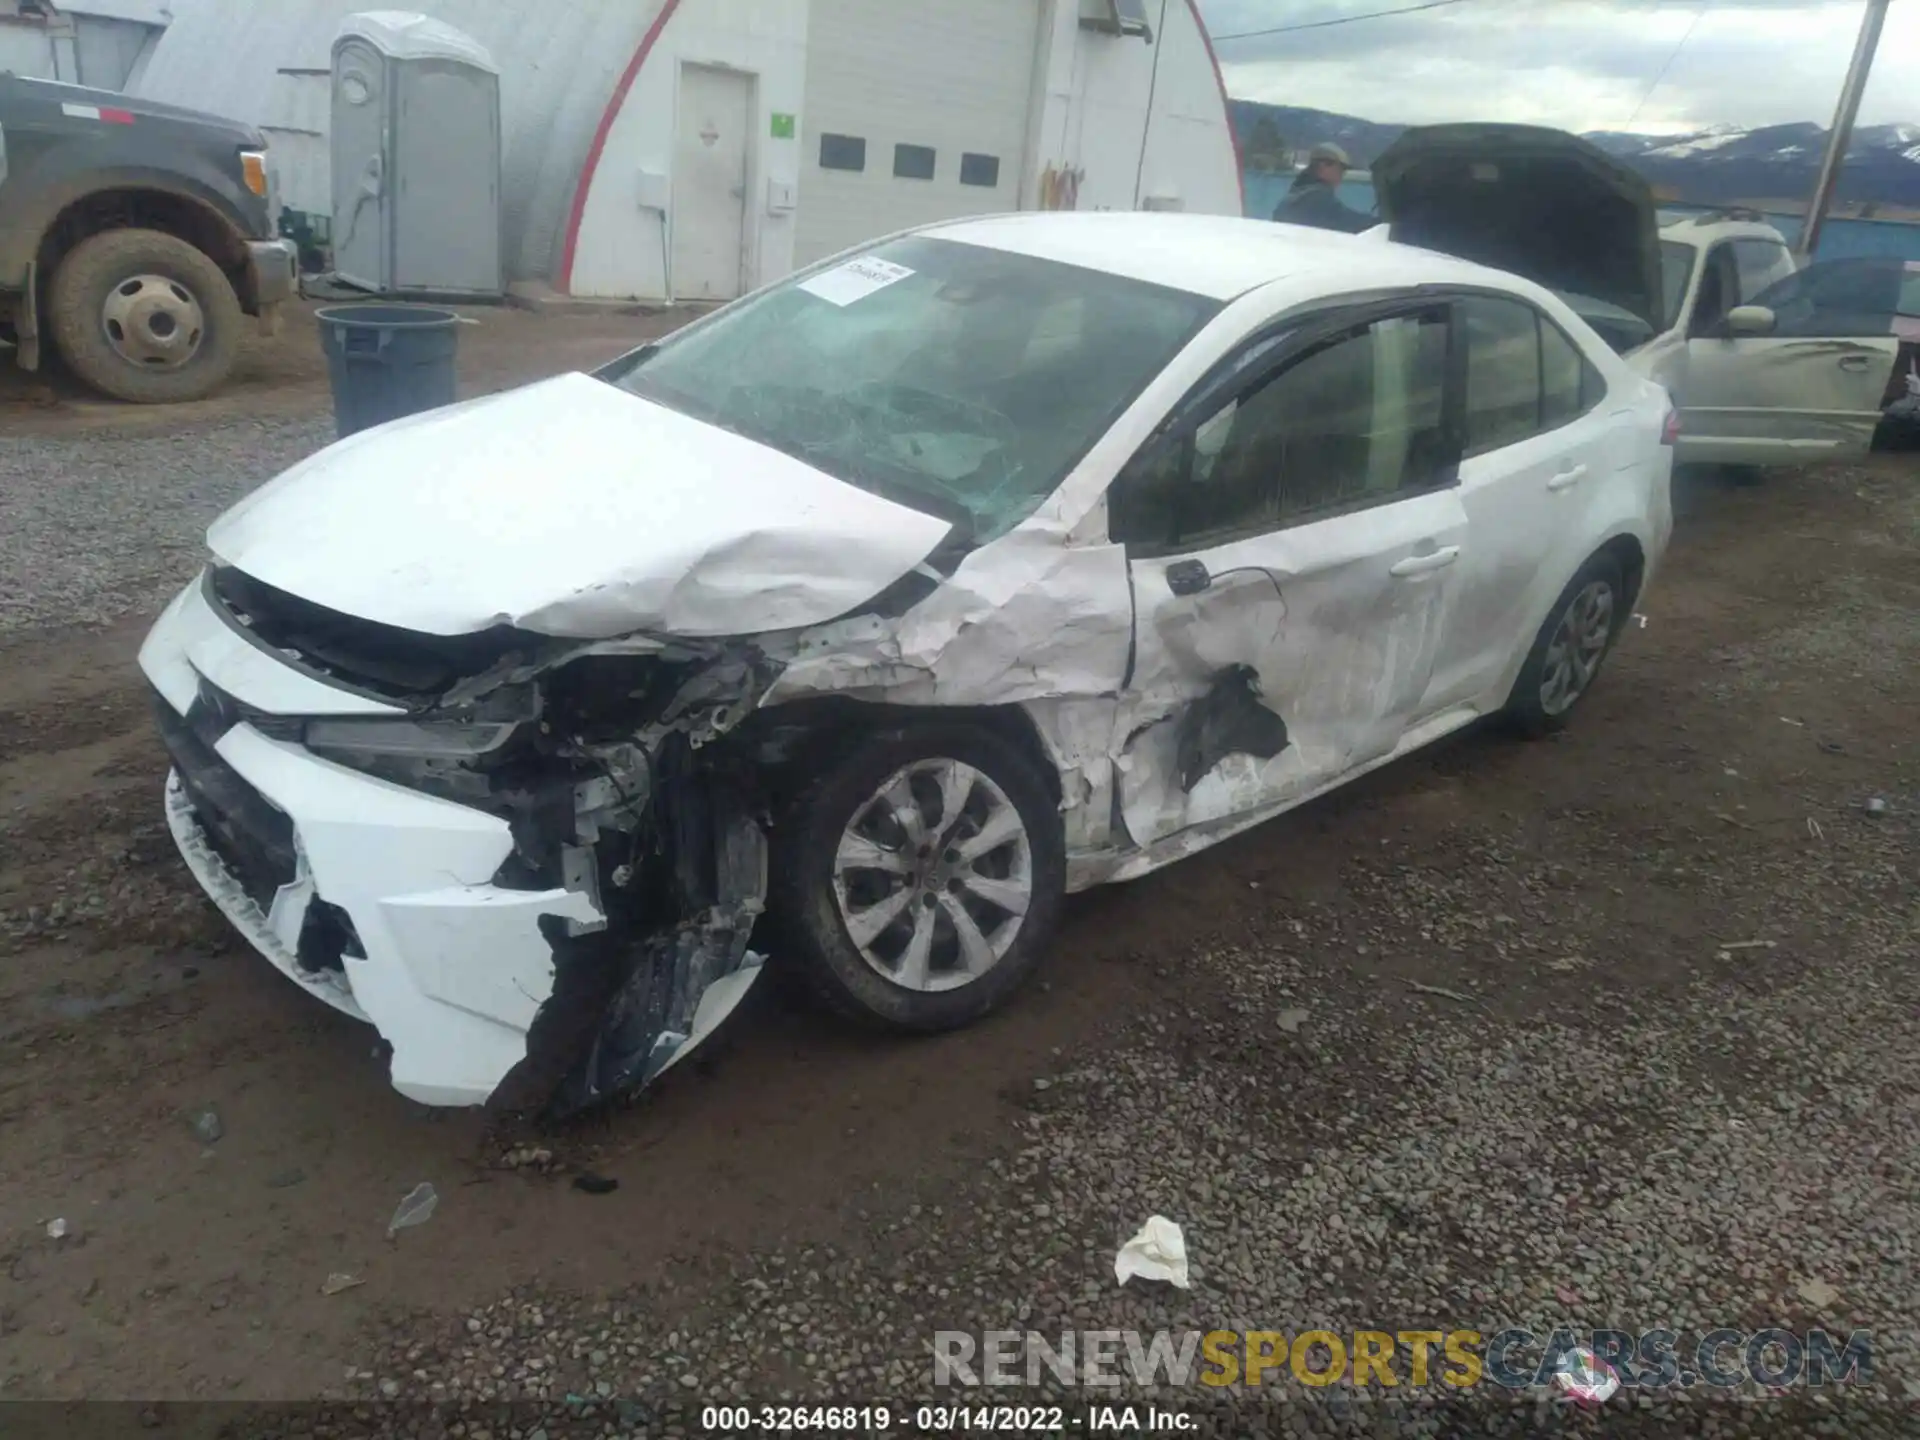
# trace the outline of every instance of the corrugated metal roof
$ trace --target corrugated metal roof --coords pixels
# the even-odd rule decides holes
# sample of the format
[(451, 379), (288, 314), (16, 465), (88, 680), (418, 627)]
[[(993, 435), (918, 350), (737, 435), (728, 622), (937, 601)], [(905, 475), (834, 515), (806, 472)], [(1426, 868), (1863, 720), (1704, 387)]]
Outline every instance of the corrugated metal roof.
[[(613, 88), (663, 1), (656, 0), (420, 0), (412, 7), (466, 32), (489, 48), (502, 71), (503, 217), (507, 264), (511, 278), (550, 278), (580, 169)], [(192, 106), (286, 131), (328, 130), (328, 107), (315, 104), (313, 78), (282, 73), (288, 70), (328, 70), (333, 40), (347, 15), (379, 7), (376, 0), (169, 0), (173, 16), (135, 90), (144, 97)], [(281, 173), (283, 192), (293, 204), (296, 180), (303, 194), (328, 195), (331, 183), (313, 174), (325, 147), (288, 138), (287, 151), (300, 150), (293, 174)]]

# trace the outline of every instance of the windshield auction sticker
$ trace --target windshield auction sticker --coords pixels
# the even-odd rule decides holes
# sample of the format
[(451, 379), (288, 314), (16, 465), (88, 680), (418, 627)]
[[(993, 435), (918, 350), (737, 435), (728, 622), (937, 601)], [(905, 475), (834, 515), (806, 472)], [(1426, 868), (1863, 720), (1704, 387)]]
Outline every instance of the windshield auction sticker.
[(799, 284), (798, 288), (838, 306), (844, 307), (914, 274), (912, 269), (872, 257), (862, 257), (825, 271)]

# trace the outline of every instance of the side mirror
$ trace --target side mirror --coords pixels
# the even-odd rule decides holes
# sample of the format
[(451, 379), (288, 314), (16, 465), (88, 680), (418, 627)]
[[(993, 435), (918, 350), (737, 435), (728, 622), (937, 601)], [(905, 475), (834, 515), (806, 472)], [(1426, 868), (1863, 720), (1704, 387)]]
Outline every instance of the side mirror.
[(1769, 335), (1775, 330), (1777, 321), (1774, 311), (1767, 307), (1755, 305), (1743, 305), (1734, 308), (1728, 313), (1726, 322), (1727, 332), (1732, 337)]

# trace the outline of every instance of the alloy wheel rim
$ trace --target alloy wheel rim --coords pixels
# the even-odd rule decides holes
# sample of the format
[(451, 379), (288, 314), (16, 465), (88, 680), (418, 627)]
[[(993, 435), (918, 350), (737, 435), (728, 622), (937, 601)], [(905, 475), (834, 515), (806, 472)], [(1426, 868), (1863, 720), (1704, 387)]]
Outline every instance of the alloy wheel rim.
[(1563, 610), (1547, 649), (1539, 694), (1543, 712), (1556, 716), (1568, 711), (1590, 687), (1605, 656), (1613, 630), (1615, 603), (1613, 587), (1606, 581), (1596, 580), (1583, 587)]
[(833, 862), (833, 892), (846, 933), (869, 967), (892, 983), (921, 994), (951, 990), (976, 981), (1003, 960), (1019, 934), (1033, 895), (1031, 840), (1023, 819), (1005, 791), (982, 771), (952, 758), (916, 761), (894, 772), (855, 812), (842, 832)]

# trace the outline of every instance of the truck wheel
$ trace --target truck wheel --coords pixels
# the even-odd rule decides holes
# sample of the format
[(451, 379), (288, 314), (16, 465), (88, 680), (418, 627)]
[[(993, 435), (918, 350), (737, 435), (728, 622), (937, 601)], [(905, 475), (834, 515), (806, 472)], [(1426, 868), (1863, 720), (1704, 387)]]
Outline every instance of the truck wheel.
[(171, 235), (154, 230), (122, 229), (103, 232), (80, 243), (62, 260), (51, 282), (49, 328), (60, 355), (83, 382), (108, 396), (133, 403), (164, 404), (204, 398), (226, 380), (236, 353), (243, 316), (239, 301), (222, 270), (203, 251)]

